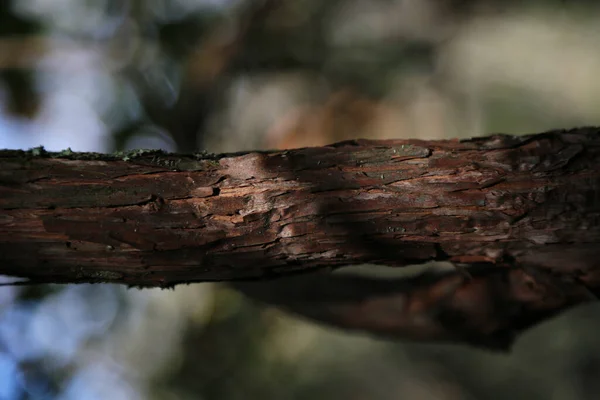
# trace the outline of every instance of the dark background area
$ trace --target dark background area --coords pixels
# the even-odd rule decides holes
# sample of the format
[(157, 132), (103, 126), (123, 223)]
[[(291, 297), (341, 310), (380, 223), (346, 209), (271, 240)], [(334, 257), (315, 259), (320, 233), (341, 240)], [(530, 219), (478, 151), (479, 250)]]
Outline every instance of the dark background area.
[[(27, 148), (43, 145), (49, 150), (102, 151), (149, 148), (188, 152), (204, 149), (213, 152), (316, 146), (353, 138), (443, 138), (476, 136), (497, 132), (517, 134), (600, 123), (600, 9), (594, 1), (404, 0), (132, 0), (128, 1), (30, 0), (0, 0), (0, 148)], [(319, 326), (253, 302), (224, 285), (198, 284), (167, 290), (140, 290), (108, 285), (0, 287), (0, 399), (438, 399), (556, 399), (597, 398), (600, 384), (600, 343), (597, 305), (582, 307), (533, 329), (520, 339), (510, 354), (497, 354), (461, 346), (396, 342)], [(390, 274), (382, 268), (362, 268), (370, 274)]]

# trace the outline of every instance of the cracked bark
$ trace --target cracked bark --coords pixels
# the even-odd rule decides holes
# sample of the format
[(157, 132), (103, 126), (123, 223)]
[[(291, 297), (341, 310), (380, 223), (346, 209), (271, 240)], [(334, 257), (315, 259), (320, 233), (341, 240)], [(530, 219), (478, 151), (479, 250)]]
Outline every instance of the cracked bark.
[[(113, 282), (148, 288), (203, 281), (241, 281), (234, 286), (255, 298), (279, 305), (310, 318), (353, 329), (420, 340), (449, 340), (500, 348), (508, 347), (517, 332), (574, 305), (592, 300), (600, 290), (600, 131), (594, 127), (519, 137), (500, 135), (463, 141), (361, 140), (299, 150), (213, 155), (180, 155), (141, 151), (118, 155), (0, 150), (0, 273), (39, 283)], [(469, 276), (459, 271), (429, 272), (415, 278), (389, 280), (321, 273), (347, 265), (369, 263), (397, 267), (429, 261), (446, 261), (467, 267)]]

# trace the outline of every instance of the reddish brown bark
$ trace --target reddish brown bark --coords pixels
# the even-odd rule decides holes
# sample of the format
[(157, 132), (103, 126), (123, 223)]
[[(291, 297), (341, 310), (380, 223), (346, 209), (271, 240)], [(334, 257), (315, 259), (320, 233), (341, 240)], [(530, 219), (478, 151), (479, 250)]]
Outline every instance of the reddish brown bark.
[[(418, 278), (407, 285), (394, 282), (349, 281), (346, 277), (326, 277), (329, 293), (307, 302), (306, 295), (291, 295), (295, 286), (275, 281), (257, 291), (252, 284), (239, 285), (241, 289), (311, 317), (345, 326), (427, 339), (467, 340), (487, 345), (506, 345), (514, 332), (574, 304), (589, 300), (600, 287), (600, 136), (596, 127), (521, 137), (500, 135), (464, 141), (351, 141), (323, 147), (287, 151), (188, 156), (149, 152), (114, 155), (0, 151), (0, 273), (28, 278), (34, 282), (112, 282), (143, 286), (166, 286), (187, 282), (271, 278), (301, 271), (363, 263), (400, 266), (434, 260), (474, 265), (470, 279), (456, 273)], [(278, 286), (291, 291), (270, 298)]]

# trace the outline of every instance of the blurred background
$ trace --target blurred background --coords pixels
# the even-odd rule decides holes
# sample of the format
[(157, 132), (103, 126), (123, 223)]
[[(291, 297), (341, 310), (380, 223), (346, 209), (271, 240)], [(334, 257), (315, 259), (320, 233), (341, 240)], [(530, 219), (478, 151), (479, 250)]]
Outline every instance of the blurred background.
[[(223, 0), (0, 0), (0, 148), (29, 148), (43, 145), (46, 149), (107, 152), (137, 148), (159, 148), (169, 151), (191, 152), (203, 149), (212, 152), (316, 146), (353, 138), (442, 138), (475, 136), (498, 132), (518, 134), (600, 123), (600, 6), (594, 1), (536, 0)], [(224, 399), (507, 399), (596, 399), (600, 390), (599, 306), (584, 306), (535, 328), (520, 338), (511, 354), (496, 354), (461, 346), (396, 342), (319, 326), (253, 302), (224, 285), (199, 284), (168, 290), (139, 290), (110, 285), (0, 287), (0, 400), (25, 399)]]

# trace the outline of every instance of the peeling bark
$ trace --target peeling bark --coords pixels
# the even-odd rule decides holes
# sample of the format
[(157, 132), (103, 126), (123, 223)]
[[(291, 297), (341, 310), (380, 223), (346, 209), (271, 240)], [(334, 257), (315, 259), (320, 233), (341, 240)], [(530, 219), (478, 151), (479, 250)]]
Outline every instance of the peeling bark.
[[(237, 285), (244, 291), (308, 316), (342, 326), (425, 339), (464, 340), (489, 346), (505, 346), (517, 331), (572, 305), (591, 300), (600, 288), (600, 131), (594, 127), (519, 137), (500, 135), (461, 141), (385, 140), (381, 141), (356, 140), (323, 147), (283, 151), (212, 155), (177, 155), (148, 150), (116, 155), (65, 152), (47, 153), (40, 149), (25, 151), (0, 150), (0, 273), (27, 278), (32, 282), (110, 282), (149, 287), (202, 281), (263, 280), (305, 271), (366, 263), (400, 266), (431, 261), (445, 261), (478, 267), (469, 270), (471, 278), (456, 272), (418, 279), (407, 286), (398, 282), (349, 284), (346, 277), (326, 277), (331, 292), (322, 300), (268, 298), (268, 290), (250, 283)], [(284, 281), (271, 281), (270, 287), (286, 287)], [(351, 299), (330, 293), (352, 292)]]

